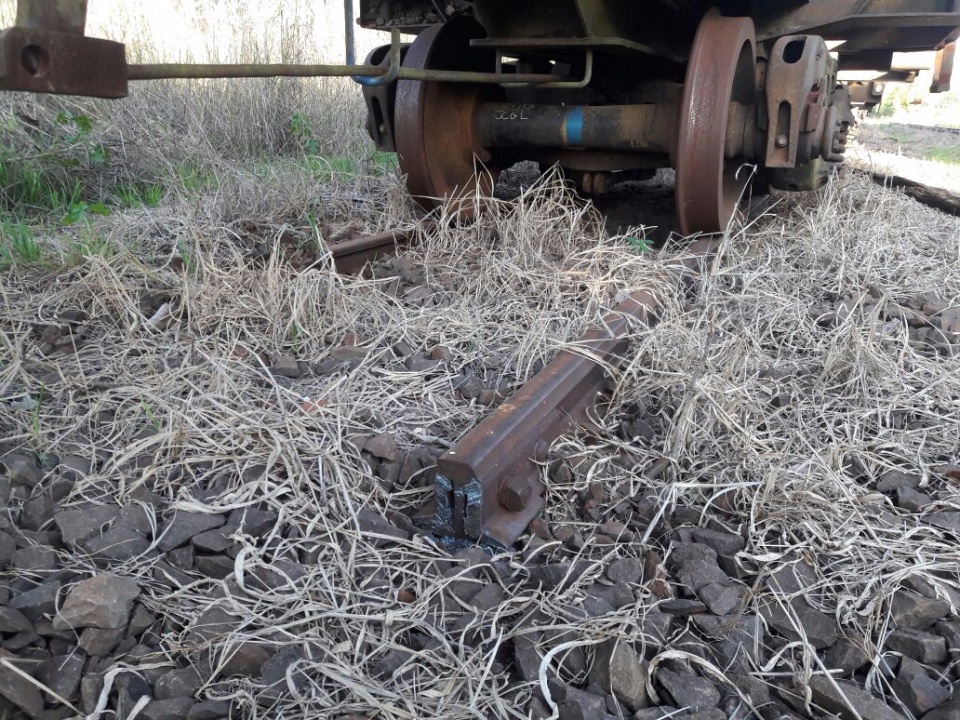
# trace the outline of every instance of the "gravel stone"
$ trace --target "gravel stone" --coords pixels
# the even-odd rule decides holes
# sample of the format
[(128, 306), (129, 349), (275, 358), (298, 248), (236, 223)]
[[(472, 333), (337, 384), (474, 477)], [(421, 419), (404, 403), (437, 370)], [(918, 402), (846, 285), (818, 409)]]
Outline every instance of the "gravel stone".
[(237, 532), (237, 527), (227, 524), (220, 528), (204, 532), (194, 536), (191, 540), (191, 544), (199, 550), (206, 553), (224, 553), (236, 543), (230, 536)]
[(139, 716), (145, 720), (182, 720), (189, 715), (189, 713), (195, 703), (189, 698), (174, 698), (163, 700), (155, 700), (147, 704)]
[(82, 654), (72, 653), (72, 654), (56, 656), (42, 662), (36, 666), (34, 677), (66, 700), (74, 700), (79, 690), (81, 675), (86, 659)]
[(817, 584), (819, 580), (815, 568), (800, 559), (785, 565), (772, 574), (766, 581), (768, 588), (783, 596), (790, 596), (805, 592)]
[(925, 516), (925, 520), (932, 525), (952, 532), (960, 536), (960, 512), (935, 512)]
[(663, 643), (666, 639), (669, 633), (670, 628), (674, 620), (674, 616), (669, 614), (656, 611), (651, 611), (644, 616), (642, 621), (641, 628), (643, 634), (658, 643)]
[(24, 506), (20, 514), (19, 521), (20, 529), (35, 531), (39, 530), (50, 520), (59, 509), (52, 497), (45, 493), (29, 500)]
[(618, 701), (634, 712), (647, 705), (646, 685), (648, 670), (648, 666), (643, 660), (629, 645), (610, 640), (597, 647), (594, 662), (589, 675), (590, 682), (595, 683), (605, 691), (611, 692)]
[(144, 536), (149, 536), (152, 532), (152, 522), (154, 518), (154, 514), (153, 510), (150, 506), (145, 504), (136, 503), (121, 507), (117, 522), (125, 527), (135, 531)]
[(892, 632), (887, 639), (886, 646), (889, 649), (907, 656), (923, 664), (936, 664), (945, 662), (948, 656), (946, 640), (943, 636), (919, 630), (904, 629)]
[(583, 610), (587, 617), (600, 617), (615, 612), (616, 608), (609, 602), (605, 599), (588, 595), (583, 599), (582, 606)]
[(363, 450), (382, 460), (392, 461), (396, 461), (401, 459), (394, 437), (389, 433), (381, 433), (366, 440), (363, 445)]
[(795, 621), (791, 615), (795, 615), (804, 633), (806, 640), (816, 649), (826, 649), (834, 645), (838, 639), (836, 622), (832, 617), (815, 610), (809, 606), (801, 599), (796, 599), (791, 604), (793, 613), (789, 614), (780, 604), (771, 602), (761, 606), (760, 611), (767, 623), (778, 631), (783, 636), (792, 641), (800, 641), (802, 638), (795, 628)]
[[(0, 664), (0, 695), (14, 705), (22, 710), (29, 718), (38, 720), (42, 715), (44, 707), (43, 699), (35, 685), (21, 675)], [(11, 662), (15, 660), (17, 656), (0, 649), (0, 657), (5, 658)], [(19, 669), (25, 670), (28, 668), (20, 667)]]
[(13, 452), (3, 456), (0, 461), (7, 469), (7, 475), (12, 484), (26, 486), (32, 488), (40, 482), (44, 475), (44, 471), (32, 456), (22, 453)]
[(948, 652), (955, 659), (960, 653), (960, 621), (947, 620), (938, 622), (935, 627), (936, 632), (945, 638)]
[(586, 561), (581, 561), (574, 563), (558, 563), (534, 566), (530, 570), (530, 580), (535, 587), (538, 583), (546, 592), (557, 590), (563, 591), (577, 582), (584, 572), (590, 567), (590, 563)]
[(24, 632), (29, 632), (33, 630), (33, 624), (23, 613), (11, 607), (0, 606), (0, 633), (5, 634), (12, 634)]
[[(666, 718), (677, 717), (681, 709), (670, 706), (660, 706), (658, 707), (642, 709), (633, 714), (632, 720), (662, 720)], [(685, 720), (691, 716), (683, 715)]]
[(599, 720), (606, 716), (606, 701), (604, 697), (579, 690), (569, 686), (564, 686), (562, 692), (558, 693), (562, 698), (554, 696), (554, 700), (559, 702), (559, 720)]
[(720, 617), (705, 614), (691, 617), (695, 626), (709, 642), (708, 651), (720, 665), (744, 673), (751, 672), (751, 665), (762, 664), (762, 650), (765, 645), (764, 627), (759, 617), (755, 615), (731, 615)]
[(244, 534), (259, 538), (266, 534), (276, 523), (278, 519), (277, 513), (262, 510), (252, 507), (234, 510), (230, 515), (227, 524), (228, 526), (240, 528)]
[(862, 648), (845, 638), (840, 638), (836, 644), (829, 648), (825, 655), (825, 661), (827, 669), (841, 669), (845, 675), (852, 675), (867, 663), (869, 658)]
[(13, 554), (16, 550), (16, 542), (12, 536), (4, 532), (0, 531), (0, 568), (6, 567), (10, 562)]
[(539, 675), (539, 668), (542, 658), (537, 648), (543, 638), (542, 633), (527, 633), (514, 637), (514, 667), (522, 679), (527, 682), (537, 682)]
[(175, 514), (164, 526), (158, 544), (159, 549), (163, 552), (168, 552), (186, 544), (195, 536), (203, 532), (217, 528), (224, 524), (225, 518), (221, 515), (185, 512), (178, 510)]
[(90, 656), (102, 656), (107, 654), (116, 648), (125, 635), (125, 628), (105, 629), (93, 627), (87, 627), (81, 633), (78, 644), (81, 649)]
[(22, 633), (13, 636), (5, 640), (2, 644), (4, 649), (16, 652), (23, 650), (29, 646), (36, 644), (40, 639), (39, 635), (32, 631), (28, 632)]
[(193, 705), (187, 715), (187, 720), (220, 720), (220, 718), (225, 718), (230, 717), (231, 709), (229, 701), (205, 701)]
[(641, 584), (644, 580), (644, 561), (639, 558), (631, 558), (619, 559), (611, 563), (606, 570), (606, 575), (609, 580), (614, 583), (626, 583)]
[(72, 588), (53, 622), (54, 628), (60, 630), (68, 628), (95, 627), (106, 629), (122, 628), (127, 624), (134, 601), (141, 595), (138, 584), (133, 580), (108, 574), (102, 574), (81, 582)]
[[(122, 706), (128, 712), (144, 695), (152, 699), (152, 692), (149, 683), (137, 673), (125, 672), (116, 676), (114, 684), (118, 697), (118, 712)], [(119, 718), (126, 716), (127, 712), (118, 713)]]
[(36, 621), (45, 616), (53, 615), (56, 609), (56, 602), (61, 586), (60, 581), (48, 581), (30, 590), (14, 596), (9, 603), (9, 606), (20, 611), (30, 620)]
[[(720, 569), (715, 560), (707, 562), (703, 561), (686, 562), (677, 572), (677, 578), (679, 582), (696, 593), (707, 585), (714, 584), (722, 586), (728, 585), (732, 580)], [(704, 603), (710, 605), (703, 597)]]
[(100, 534), (104, 526), (116, 520), (120, 513), (120, 508), (116, 505), (96, 505), (82, 508), (65, 510), (58, 513), (54, 516), (54, 520), (61, 533), (64, 543), (73, 547), (81, 548), (86, 541)]
[(929, 712), (923, 716), (923, 720), (960, 720), (960, 693), (955, 690), (954, 696), (951, 700)]
[(695, 711), (718, 706), (721, 699), (721, 694), (709, 680), (689, 672), (676, 672), (667, 668), (661, 668), (657, 673), (656, 678), (659, 683), (678, 707), (691, 709)]
[(691, 534), (693, 539), (697, 543), (706, 545), (714, 550), (718, 556), (726, 556), (731, 558), (741, 551), (745, 549), (745, 540), (740, 535), (704, 528), (694, 528)]
[(386, 680), (393, 678), (414, 656), (411, 652), (398, 649), (389, 651), (377, 664), (374, 671), (377, 677)]
[(358, 527), (363, 536), (376, 547), (382, 547), (393, 544), (396, 539), (407, 540), (411, 537), (409, 533), (398, 528), (378, 513), (369, 509), (361, 509), (357, 514)]
[(229, 613), (221, 607), (213, 606), (203, 611), (191, 628), (187, 636), (188, 641), (194, 643), (204, 643), (216, 640), (232, 631), (239, 625), (240, 621), (236, 616)]
[(477, 612), (483, 612), (495, 609), (505, 600), (505, 594), (502, 588), (497, 583), (489, 583), (483, 587), (480, 591), (473, 595), (469, 602)]
[(154, 697), (158, 700), (164, 700), (176, 698), (191, 698), (204, 683), (204, 679), (196, 668), (190, 667), (169, 671), (158, 678), (154, 685)]
[(903, 486), (896, 490), (896, 497), (895, 504), (902, 509), (912, 512), (919, 512), (931, 503), (933, 499), (928, 495), (909, 487)]
[(116, 524), (100, 536), (89, 539), (83, 545), (85, 551), (97, 559), (123, 562), (144, 554), (150, 547), (149, 541), (141, 534), (123, 525)]
[(211, 578), (217, 579), (221, 579), (225, 578), (233, 573), (235, 566), (235, 562), (232, 558), (221, 555), (198, 555), (195, 559), (195, 568), (204, 575)]
[(254, 678), (260, 676), (263, 666), (271, 658), (271, 653), (262, 646), (255, 643), (241, 643), (223, 665), (221, 673), (223, 677), (230, 677), (234, 676)]
[(894, 710), (881, 700), (868, 692), (862, 686), (855, 682), (839, 679), (830, 680), (820, 675), (814, 675), (809, 682), (813, 701), (829, 712), (834, 713), (842, 720), (854, 720), (855, 716), (851, 710), (850, 705), (854, 707), (862, 720), (907, 720), (904, 716)]
[(180, 570), (187, 571), (193, 569), (195, 551), (193, 545), (188, 545), (171, 551), (166, 554), (166, 559), (170, 565)]
[(191, 584), (196, 578), (192, 577), (179, 569), (163, 561), (159, 561), (153, 566), (152, 576), (153, 580), (162, 584), (171, 589), (177, 589)]
[(689, 599), (677, 599), (659, 603), (658, 608), (662, 611), (672, 615), (681, 616), (694, 615), (706, 612), (707, 608), (705, 604), (699, 600)]
[(275, 357), (269, 371), (274, 375), (295, 379), (301, 376), (300, 368), (298, 362), (295, 358), (285, 355)]
[(880, 478), (877, 485), (877, 491), (884, 493), (894, 493), (898, 488), (907, 487), (915, 489), (919, 488), (923, 478), (918, 474), (910, 473), (898, 470), (890, 470), (883, 473)]
[(909, 657), (904, 656), (900, 662), (900, 666), (892, 686), (899, 699), (904, 702), (914, 715), (919, 716), (943, 704), (949, 700), (951, 695), (950, 689), (942, 685), (930, 676), (921, 665)]
[(61, 476), (68, 481), (73, 482), (89, 475), (92, 469), (92, 463), (87, 459), (78, 455), (69, 454), (62, 457), (57, 469)]
[(741, 598), (741, 593), (738, 588), (723, 585), (715, 583), (711, 583), (704, 586), (697, 591), (697, 595), (709, 609), (713, 613), (717, 615), (726, 615), (730, 613), (739, 605)]
[(894, 595), (891, 602), (890, 610), (894, 627), (921, 629), (929, 627), (950, 612), (950, 604), (944, 601), (926, 597), (910, 590), (900, 589)]

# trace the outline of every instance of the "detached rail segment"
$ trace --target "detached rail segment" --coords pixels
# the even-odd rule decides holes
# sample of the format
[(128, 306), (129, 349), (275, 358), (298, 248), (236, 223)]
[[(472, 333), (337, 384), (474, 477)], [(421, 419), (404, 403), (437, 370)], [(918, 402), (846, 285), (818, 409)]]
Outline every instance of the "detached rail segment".
[(337, 272), (345, 274), (355, 274), (360, 272), (366, 264), (383, 257), (395, 254), (397, 245), (409, 241), (416, 231), (412, 229), (392, 231), (352, 239), (328, 246)]
[(451, 448), (439, 459), (435, 487), (435, 504), (419, 518), (420, 524), (442, 534), (503, 547), (512, 545), (544, 507), (545, 501), (540, 467), (553, 440), (579, 426), (591, 426), (590, 412), (601, 402), (607, 379), (606, 367), (619, 361), (627, 350), (632, 328), (653, 325), (660, 304), (652, 293), (643, 289), (631, 295), (606, 316), (601, 324), (591, 329), (571, 348), (567, 349)]
[[(438, 459), (434, 499), (414, 519), (417, 524), (443, 536), (505, 548), (514, 544), (545, 506), (545, 490), (541, 469), (553, 440), (580, 427), (596, 428), (595, 413), (602, 412), (609, 376), (608, 369), (623, 361), (636, 328), (651, 328), (658, 322), (662, 303), (650, 289), (635, 291), (529, 381)], [(395, 253), (396, 247), (411, 238), (415, 230), (388, 232), (348, 241), (329, 247), (339, 273), (359, 273), (371, 260)], [(680, 278), (703, 271), (713, 260), (720, 241), (702, 238), (688, 246), (685, 253), (669, 264)]]
[(905, 194), (923, 204), (960, 218), (960, 195), (944, 189), (932, 187), (900, 176), (873, 173), (872, 181), (887, 188), (902, 189)]

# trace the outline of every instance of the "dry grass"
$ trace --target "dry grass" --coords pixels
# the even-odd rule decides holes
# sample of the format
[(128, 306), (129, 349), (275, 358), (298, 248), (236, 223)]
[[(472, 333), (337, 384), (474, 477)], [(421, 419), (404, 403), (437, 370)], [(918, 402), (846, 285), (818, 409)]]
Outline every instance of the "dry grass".
[[(642, 253), (626, 237), (606, 237), (600, 218), (550, 175), (514, 203), (495, 201), (477, 225), (422, 232), (404, 254), (404, 272), (421, 276), (430, 298), (400, 297), (386, 267), (365, 278), (339, 277), (325, 258), (319, 233), (370, 232), (420, 223), (395, 173), (337, 172), (333, 159), (369, 157), (357, 119), (358, 91), (343, 84), (260, 82), (241, 84), (148, 84), (121, 105), (14, 99), (50, 129), (62, 108), (94, 117), (96, 140), (111, 148), (111, 162), (83, 179), (91, 198), (120, 182), (160, 181), (166, 192), (156, 208), (126, 208), (67, 227), (48, 222), (36, 230), (45, 263), (17, 263), (0, 278), (0, 438), (44, 454), (80, 454), (95, 465), (63, 502), (138, 502), (147, 490), (175, 508), (209, 513), (259, 505), (280, 518), (263, 541), (245, 535), (232, 574), (222, 581), (200, 578), (173, 593), (154, 579), (149, 556), (110, 567), (141, 581), (149, 607), (163, 618), (162, 647), (148, 662), (219, 667), (244, 642), (302, 655), (274, 689), (250, 679), (213, 679), (200, 694), (233, 700), (243, 717), (326, 718), (354, 712), (386, 718), (523, 717), (532, 688), (510, 685), (510, 648), (523, 635), (557, 650), (543, 662), (569, 680), (583, 680), (595, 644), (613, 637), (643, 643), (654, 666), (685, 651), (681, 627), (665, 645), (643, 633), (657, 598), (641, 593), (634, 606), (596, 618), (583, 617), (584, 590), (617, 557), (642, 555), (642, 542), (600, 545), (579, 512), (580, 496), (593, 482), (607, 487), (601, 519), (626, 518), (637, 498), (654, 497), (663, 516), (680, 507), (747, 533), (743, 565), (760, 573), (744, 611), (773, 598), (762, 578), (799, 558), (812, 565), (818, 581), (806, 600), (836, 618), (843, 631), (877, 662), (889, 630), (886, 599), (912, 576), (960, 591), (955, 540), (874, 491), (873, 480), (893, 466), (920, 472), (937, 509), (960, 509), (958, 489), (929, 471), (933, 464), (960, 460), (960, 360), (911, 345), (904, 323), (888, 319), (896, 304), (926, 292), (960, 305), (960, 224), (851, 173), (816, 196), (783, 198), (774, 214), (725, 237), (722, 264), (680, 292), (672, 251)], [(570, 482), (550, 481), (546, 520), (577, 526), (589, 541), (576, 557), (558, 547), (496, 555), (491, 579), (504, 593), (492, 610), (477, 614), (456, 598), (457, 574), (444, 547), (419, 537), (385, 546), (358, 528), (357, 510), (408, 511), (429, 495), (422, 476), (385, 494), (351, 441), (358, 435), (388, 430), (405, 450), (447, 447), (491, 410), (456, 393), (457, 376), (472, 371), (493, 387), (517, 388), (625, 293), (650, 286), (664, 301), (662, 322), (653, 330), (636, 328), (632, 361), (615, 373), (615, 392), (605, 434), (561, 438), (552, 451), (576, 467)], [(368, 350), (360, 365), (292, 380), (273, 376), (265, 369), (278, 354), (316, 364), (346, 341)], [(71, 309), (88, 313), (89, 339), (76, 350), (40, 355), (37, 329)], [(753, 675), (770, 683), (824, 672), (809, 644), (786, 643)], [(588, 560), (588, 571), (566, 588), (546, 592), (527, 583), (531, 561), (544, 558)], [(203, 612), (217, 607), (236, 617), (236, 625), (218, 640), (200, 640), (194, 631)], [(619, 418), (640, 408), (658, 433), (653, 443), (618, 438)], [(289, 123), (304, 112), (327, 159), (318, 172)], [(441, 346), (451, 360), (429, 371), (410, 372), (402, 360)], [(417, 645), (404, 671), (383, 679), (375, 668), (388, 652)], [(10, 145), (29, 147), (37, 138), (19, 123)], [(63, 556), (67, 568), (93, 570), (89, 556)], [(169, 320), (154, 327), (149, 319), (164, 302), (173, 309)], [(643, 472), (665, 458), (670, 469), (652, 480)], [(890, 695), (875, 663), (868, 683)], [(322, 261), (306, 271), (293, 255)], [(279, 579), (264, 590), (266, 570)]]
[[(812, 562), (820, 581), (808, 601), (829, 613), (876, 659), (886, 631), (885, 600), (911, 574), (959, 588), (957, 548), (942, 532), (896, 510), (870, 490), (869, 482), (886, 467), (917, 468), (942, 509), (960, 505), (956, 490), (928, 473), (930, 464), (957, 458), (959, 379), (957, 359), (923, 355), (907, 342), (902, 325), (881, 320), (884, 304), (931, 290), (955, 303), (960, 299), (959, 224), (852, 175), (816, 197), (785, 200), (775, 216), (728, 237), (722, 267), (700, 278), (684, 300), (666, 258), (635, 251), (625, 239), (605, 238), (597, 217), (549, 178), (513, 204), (495, 202), (480, 224), (422, 235), (403, 256), (435, 294), (427, 305), (394, 296), (388, 279), (343, 278), (324, 265), (302, 272), (285, 261), (277, 238), (291, 231), (311, 248), (310, 230), (295, 210), (313, 201), (332, 218), (373, 230), (415, 221), (394, 178), (343, 177), (333, 184), (260, 178), (226, 177), (215, 191), (171, 196), (160, 209), (98, 219), (91, 229), (112, 247), (62, 271), (17, 268), (0, 280), (3, 302), (2, 399), (37, 398), (39, 407), (5, 412), (1, 430), (8, 441), (47, 453), (77, 453), (95, 460), (95, 471), (65, 501), (133, 501), (146, 488), (176, 507), (210, 513), (259, 504), (281, 515), (267, 543), (246, 537), (233, 574), (223, 581), (201, 579), (173, 594), (150, 577), (151, 561), (134, 560), (111, 569), (140, 578), (152, 609), (166, 618), (163, 645), (170, 657), (218, 666), (244, 641), (302, 654), (279, 693), (248, 680), (213, 680), (202, 693), (235, 701), (245, 716), (324, 717), (377, 710), (383, 718), (522, 717), (527, 690), (510, 689), (504, 655), (516, 637), (533, 631), (517, 619), (531, 613), (563, 644), (550, 664), (608, 638), (643, 639), (643, 617), (655, 604), (650, 595), (616, 614), (587, 619), (577, 613), (585, 587), (617, 556), (640, 553), (640, 545), (587, 546), (579, 555), (591, 568), (567, 589), (548, 592), (529, 587), (524, 557), (510, 552), (493, 558), (505, 597), (492, 611), (476, 615), (453, 597), (446, 550), (420, 537), (383, 548), (355, 524), (358, 509), (401, 510), (418, 506), (427, 493), (420, 481), (384, 495), (348, 439), (357, 434), (390, 430), (405, 448), (452, 443), (489, 410), (461, 399), (453, 389), (454, 376), (466, 369), (516, 387), (628, 290), (652, 285), (666, 302), (662, 323), (653, 331), (637, 330), (635, 358), (619, 376), (609, 436), (562, 439), (553, 450), (579, 467), (571, 484), (550, 486), (547, 520), (577, 524), (576, 497), (593, 481), (610, 489), (603, 517), (618, 517), (628, 499), (653, 494), (665, 509), (691, 507), (748, 531), (745, 564), (769, 572), (800, 557)], [(261, 359), (283, 353), (316, 362), (351, 334), (369, 352), (358, 368), (291, 381), (265, 373)], [(93, 336), (77, 353), (40, 358), (30, 327), (72, 308), (89, 312)], [(823, 672), (803, 643), (786, 646), (756, 676), (766, 679)], [(654, 418), (659, 440), (652, 445), (613, 438), (621, 408), (638, 405)], [(191, 632), (202, 612), (216, 605), (239, 618), (221, 641), (199, 642)], [(409, 372), (399, 346), (423, 352), (441, 344), (452, 352), (448, 365), (429, 372)], [(380, 678), (375, 664), (416, 637), (421, 648), (396, 677)], [(255, 221), (259, 242), (277, 243), (265, 265), (251, 259), (240, 221)], [(853, 310), (833, 327), (818, 322), (835, 298), (854, 297)], [(267, 592), (252, 578), (267, 569), (289, 573), (287, 561), (306, 565)], [(173, 304), (173, 321), (161, 331), (144, 323), (160, 300)], [(189, 250), (188, 272), (168, 262), (181, 240)], [(665, 456), (671, 469), (655, 481), (642, 470)], [(646, 638), (651, 655), (664, 659), (677, 649)], [(90, 560), (74, 555), (67, 566), (87, 571)], [(770, 399), (786, 394), (790, 402), (776, 409)], [(749, 604), (767, 598), (761, 583)], [(304, 397), (325, 402), (305, 411)]]

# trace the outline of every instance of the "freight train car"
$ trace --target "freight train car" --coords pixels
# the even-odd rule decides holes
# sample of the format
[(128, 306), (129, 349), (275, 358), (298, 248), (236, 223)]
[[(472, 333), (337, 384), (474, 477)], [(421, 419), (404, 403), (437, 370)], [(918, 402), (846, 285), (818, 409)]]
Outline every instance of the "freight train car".
[[(795, 191), (817, 189), (843, 159), (854, 118), (851, 105), (876, 103), (878, 82), (912, 80), (916, 69), (894, 61), (897, 53), (938, 52), (932, 92), (948, 91), (960, 21), (960, 0), (360, 0), (358, 22), (364, 27), (392, 32), (391, 43), (374, 50), (363, 65), (127, 65), (123, 45), (84, 36), (86, 0), (19, 0), (17, 26), (0, 33), (0, 89), (122, 97), (130, 80), (172, 77), (219, 77), (352, 75), (363, 86), (368, 112), (367, 127), (378, 148), (397, 152), (410, 192), (426, 209), (445, 204), (463, 219), (477, 212), (501, 170), (523, 159), (558, 165), (587, 192), (597, 192), (620, 180), (648, 177), (658, 168), (675, 168), (678, 223), (685, 233), (722, 231), (751, 184)], [(354, 0), (345, 0), (348, 46), (352, 46)], [(846, 83), (845, 72), (873, 72), (868, 82)]]

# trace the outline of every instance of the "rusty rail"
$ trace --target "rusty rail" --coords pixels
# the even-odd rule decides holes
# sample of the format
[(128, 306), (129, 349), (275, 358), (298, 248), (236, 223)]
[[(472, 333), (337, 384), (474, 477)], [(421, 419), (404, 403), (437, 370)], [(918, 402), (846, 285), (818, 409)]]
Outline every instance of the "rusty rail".
[[(552, 441), (579, 428), (597, 428), (593, 418), (601, 411), (609, 378), (608, 369), (623, 360), (636, 328), (656, 325), (661, 304), (654, 293), (642, 288), (627, 298), (456, 443), (438, 461), (434, 498), (414, 521), (438, 534), (502, 548), (511, 547), (545, 506), (545, 488), (541, 469)], [(348, 274), (360, 272), (368, 262), (394, 253), (399, 245), (412, 239), (415, 229), (386, 232), (345, 241), (329, 247), (337, 271)], [(681, 281), (708, 268), (720, 241), (704, 238), (693, 243), (669, 265)]]
[(394, 254), (398, 245), (410, 240), (416, 231), (413, 229), (392, 231), (352, 239), (329, 246), (335, 269), (339, 272), (345, 274), (355, 274), (360, 272), (366, 264), (380, 258)]
[[(569, 348), (561, 352), (555, 359), (438, 459), (434, 502), (415, 519), (422, 526), (440, 534), (502, 548), (511, 547), (545, 506), (545, 489), (541, 468), (553, 440), (580, 427), (596, 427), (591, 417), (603, 403), (608, 377), (607, 369), (623, 359), (636, 328), (655, 326), (662, 305), (654, 293), (644, 289), (633, 293)], [(681, 277), (705, 268), (712, 260), (718, 241), (701, 239), (690, 246), (686, 255), (676, 261)]]

